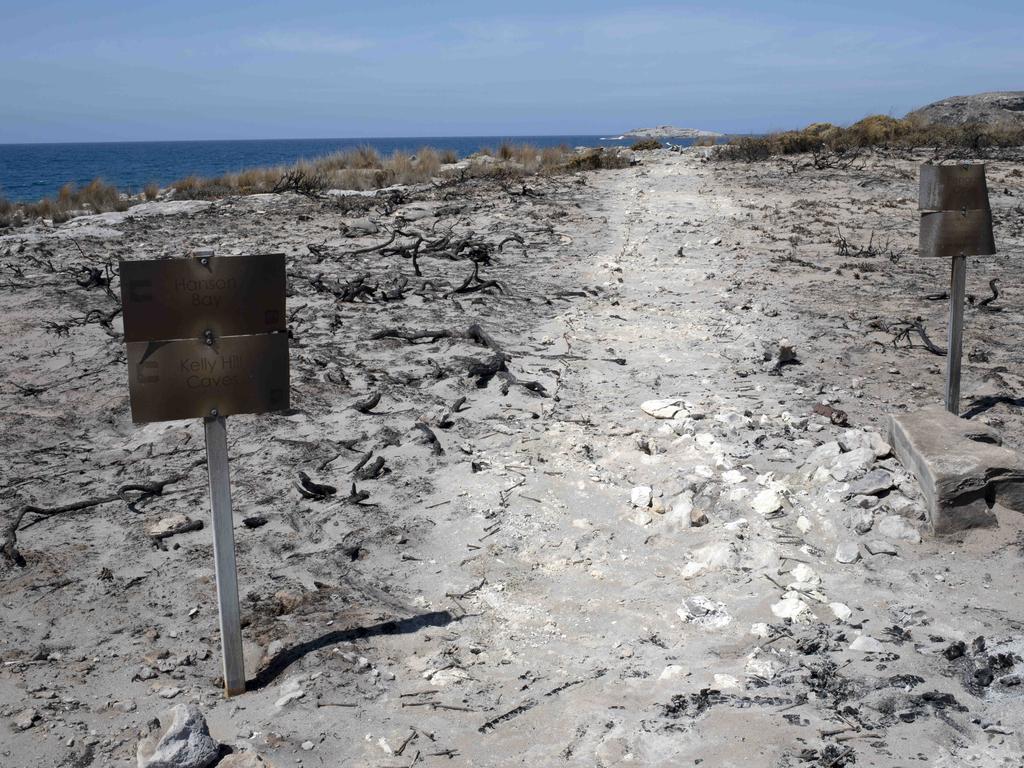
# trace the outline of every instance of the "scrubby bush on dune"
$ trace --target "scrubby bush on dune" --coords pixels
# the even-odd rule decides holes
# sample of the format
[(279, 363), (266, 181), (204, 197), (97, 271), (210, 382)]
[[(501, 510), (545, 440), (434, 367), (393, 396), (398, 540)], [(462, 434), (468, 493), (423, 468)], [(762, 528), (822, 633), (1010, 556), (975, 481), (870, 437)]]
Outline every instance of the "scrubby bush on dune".
[(807, 153), (831, 153), (841, 155), (862, 149), (876, 147), (905, 149), (928, 148), (943, 150), (967, 149), (975, 151), (991, 147), (1024, 147), (1024, 129), (979, 125), (950, 126), (925, 124), (914, 119), (898, 119), (883, 115), (872, 115), (844, 128), (827, 123), (815, 123), (799, 131), (784, 131), (756, 137), (738, 137), (717, 148), (714, 157), (725, 160), (743, 160), (751, 162), (777, 156)]
[(651, 138), (650, 138), (637, 141), (630, 146), (631, 150), (636, 151), (647, 151), (661, 149), (662, 145), (658, 140)]

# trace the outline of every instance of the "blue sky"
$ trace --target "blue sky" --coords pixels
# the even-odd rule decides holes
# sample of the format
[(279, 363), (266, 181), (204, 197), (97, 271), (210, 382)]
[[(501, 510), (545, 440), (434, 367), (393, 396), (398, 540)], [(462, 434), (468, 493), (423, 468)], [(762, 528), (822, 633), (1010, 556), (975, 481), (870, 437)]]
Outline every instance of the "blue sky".
[(0, 142), (539, 134), (604, 134), (664, 123), (739, 133), (801, 126), (822, 119), (844, 124), (876, 112), (898, 114), (945, 96), (979, 91), (1024, 89), (1024, 11), (1019, 0), (975, 2), (741, 0), (721, 3), (569, 2), (371, 2), (187, 0), (142, 2), (0, 0)]

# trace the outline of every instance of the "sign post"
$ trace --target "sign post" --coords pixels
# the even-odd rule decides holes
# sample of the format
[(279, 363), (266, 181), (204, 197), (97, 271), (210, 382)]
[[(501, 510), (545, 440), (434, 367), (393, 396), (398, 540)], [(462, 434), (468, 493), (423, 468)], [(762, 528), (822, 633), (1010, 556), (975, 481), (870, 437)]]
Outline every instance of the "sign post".
[(121, 262), (120, 272), (132, 418), (137, 423), (202, 417), (204, 425), (212, 514), (215, 566), (222, 645), (225, 694), (230, 697), (245, 692), (245, 685), (225, 417), (232, 414), (269, 412), (289, 408), (289, 367), (285, 312), (285, 262), (282, 254), (229, 257), (215, 257), (211, 251), (200, 251), (193, 258)]
[(920, 173), (919, 208), (921, 212), (920, 233), (920, 256), (951, 259), (950, 304), (948, 330), (948, 358), (945, 394), (947, 410), (959, 416), (959, 411), (966, 274), (966, 259), (968, 255), (990, 255), (996, 253), (984, 164), (940, 165), (924, 164)]

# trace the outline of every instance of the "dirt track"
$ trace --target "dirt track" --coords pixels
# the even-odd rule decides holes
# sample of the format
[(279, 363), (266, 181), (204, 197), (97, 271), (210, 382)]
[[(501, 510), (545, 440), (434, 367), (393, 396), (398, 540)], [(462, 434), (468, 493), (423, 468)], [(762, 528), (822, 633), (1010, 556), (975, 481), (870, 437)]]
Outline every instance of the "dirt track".
[[(943, 361), (920, 346), (893, 345), (893, 322), (915, 318), (942, 345), (944, 304), (922, 296), (943, 290), (944, 267), (914, 257), (916, 163), (874, 157), (860, 170), (789, 173), (785, 164), (711, 165), (695, 151), (649, 153), (638, 167), (508, 186), (482, 182), (376, 200), (367, 212), (292, 196), (257, 196), (214, 203), (157, 204), (146, 215), (89, 217), (52, 230), (20, 232), (0, 242), (7, 339), (2, 355), (5, 517), (25, 502), (50, 507), (114, 493), (119, 486), (182, 472), (203, 455), (200, 424), (130, 425), (119, 320), (103, 287), (79, 288), (67, 266), (176, 254), (202, 244), (224, 253), (284, 250), (289, 256), (293, 413), (229, 419), (241, 587), (253, 691), (227, 703), (219, 697), (217, 626), (208, 528), (151, 545), (144, 526), (176, 512), (205, 517), (205, 468), (130, 507), (121, 500), (43, 519), (28, 514), (16, 539), (25, 567), (1, 566), (0, 756), (4, 765), (133, 765), (137, 732), (171, 702), (199, 700), (217, 738), (283, 766), (553, 765), (1018, 765), (1024, 728), (1022, 673), (1021, 515), (1002, 511), (1000, 528), (942, 540), (915, 541), (922, 511), (914, 484), (881, 448), (875, 466), (892, 472), (894, 489), (851, 499), (815, 448), (834, 440), (848, 448), (870, 443), (886, 412), (940, 401)], [(994, 425), (1020, 448), (1021, 302), (1015, 259), (1024, 244), (1024, 180), (1004, 161), (989, 168), (1000, 256), (969, 266), (968, 291), (984, 298), (990, 277), (1000, 278), (999, 313), (968, 310), (964, 393), (967, 412)], [(388, 226), (403, 214), (420, 232), (474, 232), (490, 249), (479, 274), (502, 288), (451, 295), (473, 269), (467, 260), (421, 259), (422, 279), (399, 256), (344, 255), (386, 237), (341, 238), (338, 225), (368, 214)], [(495, 350), (458, 336), (405, 341), (384, 331), (465, 331), (477, 322), (510, 357), (506, 372), (480, 376)], [(304, 499), (292, 485), (300, 470), (339, 489), (323, 501)], [(352, 303), (331, 291), (365, 273), (376, 290)], [(639, 406), (657, 397), (681, 400), (675, 419), (655, 419)], [(839, 427), (811, 410), (825, 401), (849, 414), (849, 427)], [(348, 499), (355, 469), (369, 453), (370, 477), (354, 481), (366, 500)], [(859, 561), (840, 565), (833, 556), (842, 541), (859, 545)], [(795, 348), (797, 361), (774, 365), (783, 339)], [(367, 414), (350, 407), (376, 391), (382, 400)], [(881, 253), (853, 255), (874, 230)], [(39, 715), (25, 731), (14, 725), (27, 706)], [(942, 655), (957, 640), (968, 646), (958, 659)], [(977, 668), (993, 670), (992, 684), (979, 686)], [(836, 253), (839, 228), (853, 248)], [(328, 249), (318, 263), (308, 244)]]

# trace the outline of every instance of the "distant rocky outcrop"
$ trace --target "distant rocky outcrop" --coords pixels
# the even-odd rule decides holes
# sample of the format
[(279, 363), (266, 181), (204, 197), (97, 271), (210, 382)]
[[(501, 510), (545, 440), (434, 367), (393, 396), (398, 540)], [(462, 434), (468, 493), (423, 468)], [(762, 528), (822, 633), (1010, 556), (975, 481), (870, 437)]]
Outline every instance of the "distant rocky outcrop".
[(640, 128), (631, 130), (623, 134), (620, 138), (649, 138), (658, 139), (681, 138), (693, 139), (700, 138), (711, 138), (723, 136), (724, 134), (711, 131), (677, 127), (669, 125), (664, 125), (651, 128)]
[(930, 125), (973, 125), (977, 124), (1013, 128), (1024, 128), (1024, 91), (984, 92), (973, 95), (952, 97), (935, 102), (907, 114), (907, 119), (915, 119)]

